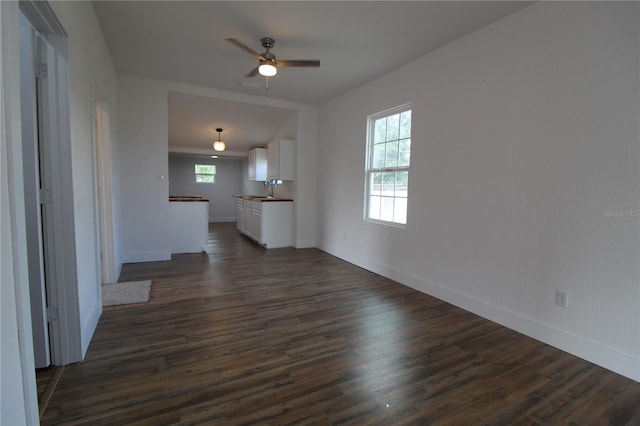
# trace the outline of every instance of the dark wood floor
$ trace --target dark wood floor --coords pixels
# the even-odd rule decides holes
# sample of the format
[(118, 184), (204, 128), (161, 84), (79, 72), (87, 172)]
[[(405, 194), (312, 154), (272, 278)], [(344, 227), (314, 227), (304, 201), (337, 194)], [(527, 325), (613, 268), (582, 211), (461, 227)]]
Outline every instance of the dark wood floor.
[(150, 303), (106, 308), (83, 363), (67, 366), (42, 418), (43, 424), (250, 424), (458, 425), (467, 424), (589, 424), (640, 425), (640, 384), (314, 249), (261, 249), (237, 234), (233, 224), (212, 225), (209, 253), (173, 256), (173, 261), (124, 265), (121, 281), (153, 279)]

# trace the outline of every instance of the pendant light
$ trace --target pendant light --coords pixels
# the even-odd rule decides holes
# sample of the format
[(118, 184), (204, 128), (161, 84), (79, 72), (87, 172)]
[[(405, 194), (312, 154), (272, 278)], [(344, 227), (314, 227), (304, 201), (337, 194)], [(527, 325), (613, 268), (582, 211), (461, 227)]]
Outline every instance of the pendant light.
[(216, 130), (218, 133), (218, 140), (213, 142), (213, 149), (216, 151), (224, 151), (226, 146), (225, 147), (225, 143), (220, 139), (220, 133), (224, 130), (221, 128), (217, 128)]

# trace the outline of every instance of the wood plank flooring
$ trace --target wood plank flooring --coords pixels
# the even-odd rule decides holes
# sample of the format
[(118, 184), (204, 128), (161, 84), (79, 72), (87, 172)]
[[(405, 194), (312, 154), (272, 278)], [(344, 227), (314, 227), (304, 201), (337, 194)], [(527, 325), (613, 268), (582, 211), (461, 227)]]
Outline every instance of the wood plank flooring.
[(124, 265), (121, 281), (152, 279), (150, 303), (106, 308), (83, 363), (67, 366), (41, 420), (44, 425), (89, 424), (210, 424), (214, 425), (295, 424), (410, 425), (555, 424), (640, 425), (640, 384), (314, 249), (262, 249), (237, 234), (233, 224), (216, 224), (211, 227), (209, 253), (177, 255), (170, 261)]
[(46, 409), (51, 397), (64, 370), (65, 366), (50, 366), (46, 368), (37, 369), (36, 373), (39, 415), (41, 417)]

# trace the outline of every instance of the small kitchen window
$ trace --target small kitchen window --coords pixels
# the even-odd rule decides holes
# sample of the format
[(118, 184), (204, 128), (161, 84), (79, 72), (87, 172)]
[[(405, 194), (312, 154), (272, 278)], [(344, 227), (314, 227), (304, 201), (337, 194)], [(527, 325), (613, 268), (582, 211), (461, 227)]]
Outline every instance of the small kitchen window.
[(366, 171), (365, 220), (403, 227), (407, 224), (408, 190), (411, 144), (411, 105), (409, 104), (369, 116), (368, 121)]
[(215, 183), (216, 167), (215, 165), (211, 165), (195, 164), (195, 177), (197, 183)]

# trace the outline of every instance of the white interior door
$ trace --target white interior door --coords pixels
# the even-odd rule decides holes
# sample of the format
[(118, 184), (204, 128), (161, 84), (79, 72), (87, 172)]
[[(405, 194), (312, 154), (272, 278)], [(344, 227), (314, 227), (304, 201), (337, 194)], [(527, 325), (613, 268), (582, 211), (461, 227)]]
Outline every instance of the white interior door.
[(24, 15), (21, 15), (20, 31), (21, 77), (21, 103), (24, 193), (25, 197), (25, 212), (29, 277), (29, 286), (35, 366), (39, 368), (50, 366), (51, 360), (47, 313), (42, 218), (42, 210), (43, 194), (46, 198), (46, 192), (41, 193), (40, 157), (39, 150), (37, 99), (37, 80), (36, 71), (38, 35)]

